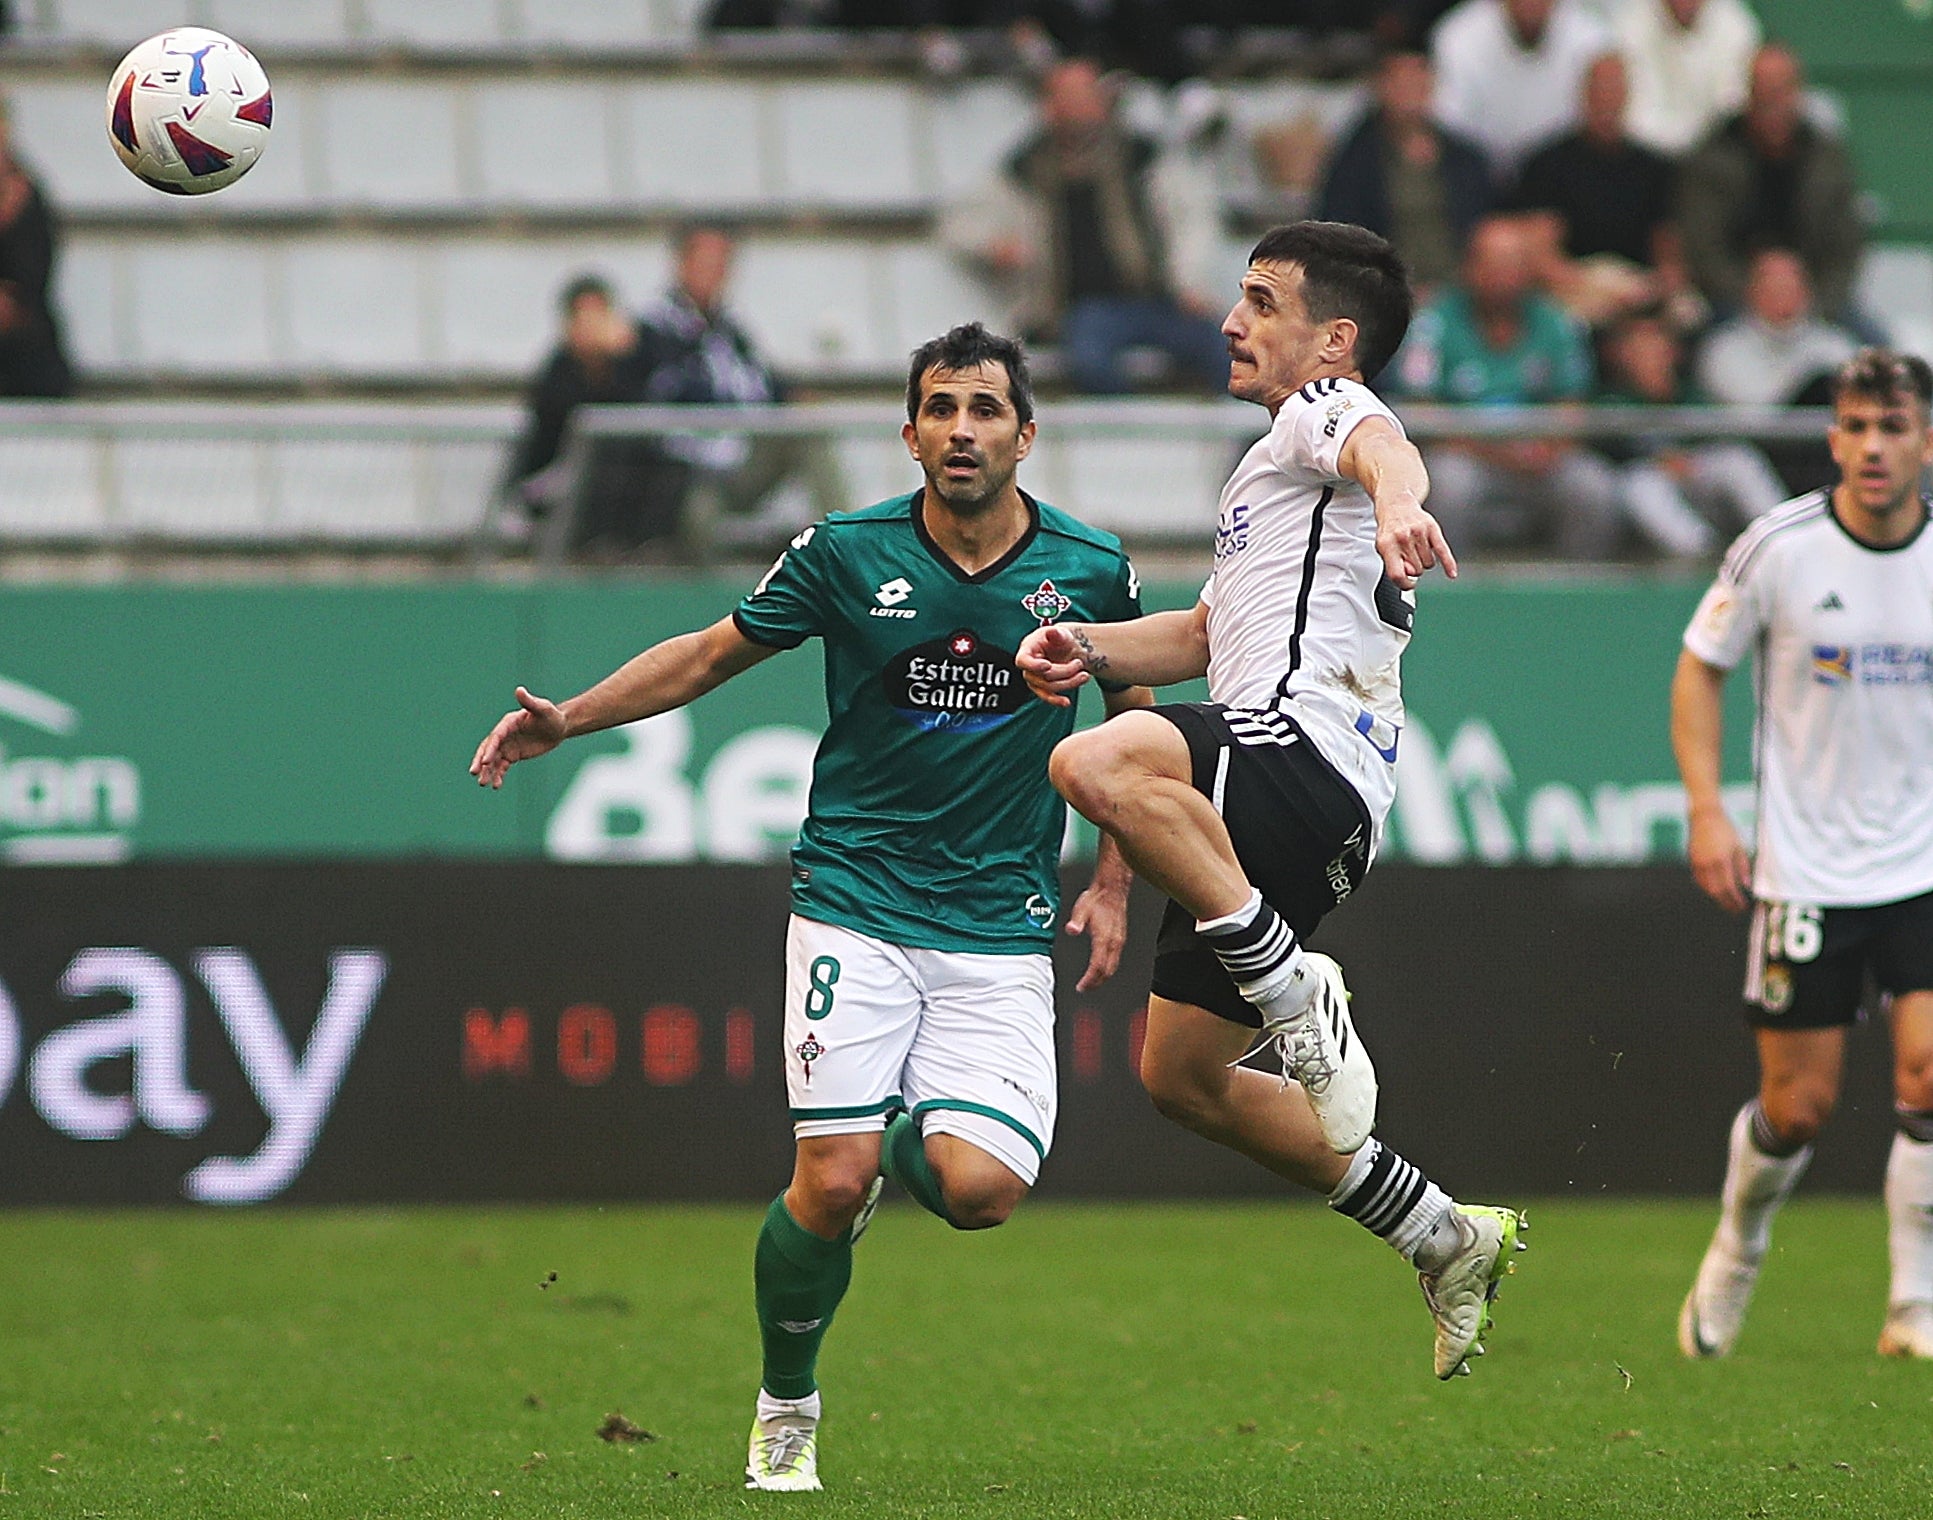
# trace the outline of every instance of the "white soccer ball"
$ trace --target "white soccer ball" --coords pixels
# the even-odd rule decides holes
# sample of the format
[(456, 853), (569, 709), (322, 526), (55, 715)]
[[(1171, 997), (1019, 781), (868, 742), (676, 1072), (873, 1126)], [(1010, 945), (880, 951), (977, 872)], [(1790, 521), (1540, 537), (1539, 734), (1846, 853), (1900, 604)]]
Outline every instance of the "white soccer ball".
[(272, 118), (271, 92), (265, 70), (247, 49), (219, 32), (199, 27), (179, 27), (146, 40), (129, 52), (111, 76), (107, 96), (107, 130), (114, 149), (127, 168), (151, 187), (173, 194), (205, 194), (232, 184), (254, 166), (266, 146)]

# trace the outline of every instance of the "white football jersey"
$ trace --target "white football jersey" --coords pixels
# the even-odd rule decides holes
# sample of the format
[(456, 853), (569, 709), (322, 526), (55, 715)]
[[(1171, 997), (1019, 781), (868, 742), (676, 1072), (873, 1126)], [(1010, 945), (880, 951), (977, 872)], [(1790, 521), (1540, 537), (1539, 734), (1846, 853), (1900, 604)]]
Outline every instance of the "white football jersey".
[(1712, 666), (1730, 670), (1750, 649), (1755, 657), (1758, 838), (1753, 891), (1762, 899), (1832, 906), (1871, 906), (1933, 891), (1933, 533), (1924, 528), (1905, 544), (1880, 550), (1856, 541), (1831, 511), (1828, 492), (1795, 498), (1757, 521), (1733, 545), (1684, 636), (1685, 648)]
[(1379, 835), (1395, 790), (1395, 757), (1403, 716), (1399, 664), (1413, 618), (1414, 599), (1386, 577), (1376, 546), (1373, 502), (1358, 483), (1337, 474), (1337, 457), (1354, 428), (1373, 416), (1401, 425), (1369, 388), (1351, 379), (1327, 378), (1307, 383), (1280, 406), (1268, 434), (1249, 449), (1222, 492), (1213, 570), (1201, 594), (1208, 611), (1210, 698), (1233, 708), (1283, 707), (1362, 795)]

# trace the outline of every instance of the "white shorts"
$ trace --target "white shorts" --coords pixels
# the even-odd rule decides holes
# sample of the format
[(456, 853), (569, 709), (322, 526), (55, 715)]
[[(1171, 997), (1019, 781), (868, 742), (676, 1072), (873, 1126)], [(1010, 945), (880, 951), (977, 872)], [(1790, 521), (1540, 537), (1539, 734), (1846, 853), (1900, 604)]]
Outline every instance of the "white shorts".
[(785, 1007), (785, 1063), (791, 1117), (798, 1137), (882, 1131), (894, 1111), (906, 1109), (926, 1133), (955, 1134), (999, 1160), (1031, 1187), (1051, 1145), (1057, 1108), (1052, 964), (1047, 954), (961, 953), (899, 947), (859, 932), (793, 916), (788, 929)]

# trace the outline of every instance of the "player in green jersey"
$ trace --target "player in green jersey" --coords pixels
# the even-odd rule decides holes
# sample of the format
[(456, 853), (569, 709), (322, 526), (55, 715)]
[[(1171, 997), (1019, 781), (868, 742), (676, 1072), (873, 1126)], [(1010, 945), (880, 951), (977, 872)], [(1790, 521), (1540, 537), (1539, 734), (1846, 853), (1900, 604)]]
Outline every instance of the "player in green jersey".
[[(785, 1066), (797, 1147), (791, 1186), (769, 1208), (756, 1251), (755, 1284), (765, 1363), (747, 1463), (748, 1488), (817, 1490), (818, 1349), (849, 1282), (853, 1241), (868, 1221), (884, 1170), (926, 1208), (963, 1230), (1000, 1225), (1030, 1188), (1051, 1143), (1056, 1110), (1051, 961), (1064, 807), (1046, 779), (1049, 753), (1073, 728), (1073, 710), (1032, 701), (1014, 655), (1028, 633), (1065, 616), (1100, 623), (1138, 617), (1138, 583), (1118, 541), (1027, 496), (1014, 479), (1036, 436), (1022, 350), (975, 323), (954, 329), (913, 354), (904, 439), (926, 478), (923, 489), (807, 527), (727, 620), (656, 644), (587, 691), (558, 705), (525, 691), (478, 748), (470, 773), (496, 788), (511, 764), (543, 754), (568, 737), (652, 716), (687, 703), (752, 665), (817, 635), (824, 643), (828, 725), (816, 756), (808, 812), (794, 853), (785, 1001)], [(1092, 939), (1083, 990), (1113, 974), (1125, 937), (1128, 872), (1113, 842), (1104, 840), (1092, 884), (1068, 914), (1067, 927)], [(1103, 688), (1109, 714), (1152, 703), (1144, 687)]]

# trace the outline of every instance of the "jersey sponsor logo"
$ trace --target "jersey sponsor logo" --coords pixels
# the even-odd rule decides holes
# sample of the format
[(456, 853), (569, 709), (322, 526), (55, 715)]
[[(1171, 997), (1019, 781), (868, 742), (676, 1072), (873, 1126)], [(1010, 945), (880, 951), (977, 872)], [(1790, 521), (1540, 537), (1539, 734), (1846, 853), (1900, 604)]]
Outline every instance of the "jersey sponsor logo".
[(1830, 686), (1842, 686), (1851, 682), (1854, 651), (1846, 646), (1814, 645), (1812, 652), (1812, 670), (1814, 683)]
[(1231, 508), (1225, 521), (1217, 524), (1214, 558), (1216, 565), (1246, 548), (1248, 542), (1251, 508), (1245, 504), (1238, 504)]
[(1043, 579), (1038, 588), (1020, 599), (1021, 605), (1043, 625), (1050, 623), (1071, 609), (1073, 601), (1057, 589), (1050, 579)]
[(979, 732), (1002, 724), (1029, 701), (1029, 694), (1014, 665), (1014, 653), (983, 642), (973, 630), (959, 628), (941, 640), (928, 641), (902, 651), (885, 666), (880, 675), (888, 703), (907, 720), (928, 731)]
[(1820, 612), (1845, 610), (1843, 603), (1835, 591), (1829, 591), (1816, 605), (1814, 610)]
[(1325, 423), (1322, 429), (1323, 438), (1333, 439), (1336, 435), (1342, 418), (1353, 409), (1356, 403), (1353, 398), (1343, 397), (1331, 403), (1325, 412)]
[(1032, 1104), (1036, 1110), (1043, 1114), (1052, 1112), (1053, 1104), (1051, 1098), (1001, 1073), (997, 1079)]
[(1864, 687), (1886, 686), (1933, 686), (1933, 647), (1895, 643), (1872, 643), (1858, 646), (1816, 645), (1812, 646), (1812, 672), (1814, 683), (1836, 687), (1857, 683)]
[(1721, 582), (1712, 589), (1698, 614), (1697, 623), (1706, 639), (1721, 647), (1728, 639), (1737, 615), (1737, 599), (1731, 587)]

